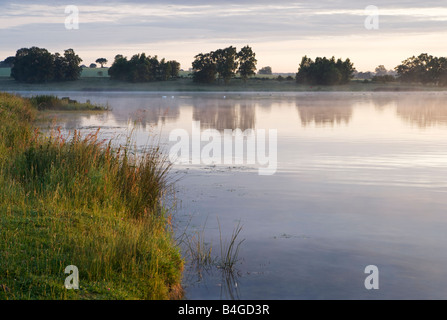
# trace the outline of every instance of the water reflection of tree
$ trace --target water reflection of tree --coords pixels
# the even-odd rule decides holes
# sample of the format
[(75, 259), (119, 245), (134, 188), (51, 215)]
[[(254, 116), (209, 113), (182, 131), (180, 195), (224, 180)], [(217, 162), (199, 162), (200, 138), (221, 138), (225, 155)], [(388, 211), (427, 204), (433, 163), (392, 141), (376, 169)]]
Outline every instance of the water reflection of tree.
[(296, 97), (296, 104), (300, 117), (302, 126), (307, 126), (313, 123), (316, 125), (339, 125), (343, 123), (348, 124), (352, 116), (353, 105), (355, 100), (348, 98), (339, 99), (332, 97)]
[(166, 97), (157, 96), (155, 97), (136, 97), (136, 98), (114, 101), (113, 106), (113, 112), (118, 120), (119, 121), (132, 122), (138, 129), (146, 129), (149, 127), (158, 125), (159, 123), (164, 124), (169, 121), (176, 121), (179, 117), (181, 104), (179, 100), (171, 97), (172, 96)]
[(445, 95), (435, 94), (420, 96), (415, 96), (415, 94), (409, 94), (398, 98), (396, 102), (396, 112), (399, 117), (408, 122), (423, 128), (438, 125), (447, 125), (447, 101)]
[(92, 120), (100, 123), (105, 122), (108, 115), (107, 113), (102, 113), (74, 112), (67, 113), (61, 112), (54, 112), (50, 113), (47, 113), (43, 119), (36, 124), (42, 129), (46, 128), (50, 129), (59, 127), (66, 131), (73, 131), (81, 128), (84, 121)]
[(374, 107), (377, 111), (383, 111), (386, 109), (395, 105), (396, 97), (391, 93), (385, 92), (387, 93), (372, 93), (368, 101), (371, 101)]
[(139, 109), (134, 111), (130, 113), (128, 121), (132, 122), (136, 128), (145, 130), (149, 127), (155, 126), (160, 123), (163, 125), (170, 120), (170, 121), (174, 121), (179, 118), (180, 112), (178, 106), (172, 108), (168, 107), (153, 107), (155, 106), (143, 109)]
[(232, 99), (209, 99), (205, 100), (194, 100), (193, 107), (193, 121), (201, 121), (201, 128), (213, 128), (218, 130), (231, 129), (233, 130), (237, 128), (243, 130), (250, 129), (255, 127), (255, 104), (251, 101)]

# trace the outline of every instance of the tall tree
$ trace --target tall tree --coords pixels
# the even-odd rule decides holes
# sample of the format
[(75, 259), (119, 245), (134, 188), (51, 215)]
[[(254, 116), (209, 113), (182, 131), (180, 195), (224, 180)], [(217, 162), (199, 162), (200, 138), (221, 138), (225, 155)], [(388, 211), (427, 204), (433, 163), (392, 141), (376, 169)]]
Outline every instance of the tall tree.
[(433, 83), (438, 84), (440, 78), (442, 78), (446, 71), (445, 58), (440, 58), (434, 57), (425, 53), (423, 53), (416, 57), (413, 56), (405, 60), (399, 65), (395, 69), (397, 73), (399, 80), (406, 82), (415, 82), (424, 84)]
[(14, 66), (11, 71), (11, 76), (16, 80), (22, 82), (35, 83), (52, 81), (54, 77), (54, 66), (53, 55), (44, 48), (32, 47), (30, 48), (23, 48), (18, 50), (16, 54)]
[(215, 51), (211, 53), (212, 57), (215, 62), (216, 66), (216, 70), (218, 74), (218, 79), (223, 78), (226, 85), (235, 75), (239, 64), (237, 60), (237, 51), (235, 47), (231, 46), (224, 49), (220, 49)]
[(157, 56), (148, 56), (144, 53), (133, 55), (131, 59), (129, 60), (121, 55), (116, 55), (114, 62), (108, 71), (109, 74), (112, 80), (117, 80), (135, 82), (146, 82), (158, 80), (163, 81), (170, 79), (174, 75), (178, 76), (179, 63), (175, 61), (167, 61), (163, 58), (160, 62)]
[(337, 70), (341, 73), (341, 78), (339, 82), (341, 84), (347, 84), (353, 77), (355, 70), (355, 69), (349, 58), (347, 58), (344, 62), (340, 59), (337, 60), (336, 65)]
[(238, 72), (245, 83), (248, 78), (248, 77), (252, 76), (256, 74), (256, 67), (257, 61), (255, 57), (255, 53), (253, 52), (252, 48), (247, 45), (247, 46), (243, 47), (237, 55), (237, 56), (239, 60), (239, 67)]
[(268, 66), (261, 68), (258, 72), (258, 74), (269, 75), (273, 74), (272, 73), (272, 68), (269, 66)]
[(101, 68), (103, 68), (105, 64), (109, 63), (108, 62), (108, 60), (104, 58), (98, 58), (95, 62), (101, 65)]
[(73, 49), (68, 49), (64, 51), (64, 62), (61, 73), (63, 74), (63, 78), (59, 80), (69, 81), (78, 80), (82, 72), (82, 68), (80, 66), (81, 61), (82, 63), (82, 59), (77, 55), (76, 54)]
[(179, 77), (180, 67), (180, 63), (174, 60), (171, 60), (167, 62), (171, 64), (171, 73), (170, 77), (172, 78), (176, 78)]
[(11, 75), (15, 80), (25, 82), (34, 83), (56, 81), (71, 81), (79, 79), (82, 69), (79, 65), (83, 60), (75, 53), (73, 49), (68, 49), (64, 51), (64, 55), (62, 56), (58, 53), (52, 54), (45, 49), (36, 47), (31, 48), (23, 48), (18, 50), (14, 59), (14, 65), (11, 71)]
[(160, 62), (159, 66), (160, 72), (160, 76), (161, 80), (165, 81), (169, 79), (171, 75), (172, 69), (171, 63), (168, 60), (168, 62), (163, 58)]
[(352, 79), (355, 69), (349, 58), (343, 61), (339, 58), (336, 62), (334, 57), (328, 59), (325, 57), (317, 57), (314, 61), (306, 56), (304, 56), (301, 61), (298, 72), (296, 75), (296, 79), (297, 83), (327, 85), (346, 84)]
[(375, 68), (376, 77), (377, 76), (383, 76), (387, 74), (387, 70), (384, 65), (379, 65), (379, 66)]
[(128, 80), (127, 78), (128, 68), (129, 70), (128, 62), (127, 58), (120, 54), (119, 54), (114, 57), (114, 62), (112, 65), (108, 70), (108, 73), (112, 80)]
[(9, 56), (11, 57), (8, 57), (3, 61), (0, 62), (0, 68), (12, 68), (14, 64), (15, 57), (13, 56)]
[(210, 83), (214, 82), (216, 77), (217, 71), (216, 64), (213, 57), (211, 53), (205, 53), (207, 54), (200, 53), (194, 57), (195, 59), (192, 64), (193, 70), (193, 81), (201, 83)]

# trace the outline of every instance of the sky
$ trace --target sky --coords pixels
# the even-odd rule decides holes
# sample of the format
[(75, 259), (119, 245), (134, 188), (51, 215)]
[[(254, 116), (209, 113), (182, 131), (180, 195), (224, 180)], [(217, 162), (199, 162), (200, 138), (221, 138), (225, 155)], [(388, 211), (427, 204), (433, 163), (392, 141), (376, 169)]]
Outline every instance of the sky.
[[(148, 55), (179, 61), (182, 69), (188, 70), (196, 54), (234, 45), (239, 49), (248, 44), (255, 51), (259, 69), (265, 66), (271, 66), (274, 72), (295, 73), (303, 56), (314, 57), (321, 56), (350, 59), (358, 71), (372, 71), (380, 64), (391, 70), (407, 57), (427, 53), (437, 56), (447, 56), (447, 1), (414, 1), (356, 0), (340, 1), (336, 0), (298, 1), (230, 0), (214, 2), (209, 0), (179, 1), (138, 1), (90, 0), (50, 1), (0, 0), (0, 61), (14, 54), (20, 48), (35, 46), (45, 48), (54, 53), (71, 48), (83, 59), (82, 63), (88, 65), (100, 57), (108, 58), (109, 67), (118, 53), (130, 58), (134, 54), (144, 52)], [(71, 12), (65, 13), (67, 5), (75, 5), (79, 11), (79, 29), (66, 29), (66, 22), (73, 23)], [(370, 6), (374, 6), (378, 10), (371, 10)]]

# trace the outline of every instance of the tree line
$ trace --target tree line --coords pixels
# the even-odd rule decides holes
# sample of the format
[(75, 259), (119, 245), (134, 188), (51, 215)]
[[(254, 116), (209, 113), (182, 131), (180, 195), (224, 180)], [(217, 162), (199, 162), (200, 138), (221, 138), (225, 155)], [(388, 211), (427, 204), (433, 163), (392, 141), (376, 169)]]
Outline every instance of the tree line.
[(403, 82), (416, 82), (424, 84), (433, 84), (443, 86), (447, 85), (447, 58), (443, 57), (436, 57), (425, 53), (423, 53), (418, 56), (413, 56), (403, 61), (400, 65), (395, 68), (399, 80)]
[(203, 83), (211, 83), (217, 79), (219, 83), (222, 78), (224, 83), (228, 84), (231, 78), (234, 78), (238, 72), (244, 82), (251, 76), (255, 75), (257, 61), (255, 57), (256, 56), (251, 47), (247, 45), (238, 52), (236, 48), (232, 46), (222, 49), (218, 49), (205, 54), (201, 53), (195, 56), (195, 59), (192, 64), (193, 70), (192, 77), (194, 82)]
[(165, 81), (171, 79), (179, 77), (180, 63), (174, 60), (166, 61), (165, 58), (159, 61), (157, 56), (152, 57), (148, 56), (144, 53), (134, 55), (130, 60), (129, 60), (121, 54), (116, 56), (112, 65), (109, 69), (108, 72), (112, 80), (119, 80), (133, 82)]
[(344, 62), (340, 59), (337, 60), (333, 57), (329, 59), (325, 57), (317, 57), (314, 61), (306, 56), (304, 56), (301, 61), (298, 72), (296, 75), (296, 82), (300, 84), (321, 85), (336, 85), (349, 83), (353, 76), (355, 69), (352, 62), (347, 58)]
[(35, 47), (19, 49), (13, 59), (9, 59), (9, 63), (12, 65), (11, 72), (11, 77), (20, 82), (37, 83), (57, 81), (68, 81), (77, 80), (80, 76), (82, 69), (79, 65), (82, 60), (78, 55), (76, 55), (73, 49), (69, 49), (65, 50), (63, 56), (58, 53), (52, 54), (46, 49)]
[[(58, 53), (53, 54), (44, 48), (32, 47), (17, 50), (16, 55), (7, 58), (0, 62), (0, 67), (11, 67), (11, 77), (20, 82), (37, 83), (57, 81), (71, 81), (79, 79), (82, 71), (80, 64), (83, 60), (71, 49), (64, 50), (62, 55)], [(194, 82), (203, 83), (222, 82), (226, 84), (238, 74), (244, 82), (250, 77), (256, 75), (257, 65), (256, 54), (248, 44), (239, 51), (233, 46), (205, 53), (200, 53), (195, 56), (192, 65), (192, 78)], [(382, 65), (376, 68), (375, 77), (370, 77), (373, 81), (382, 82), (398, 81), (410, 83), (432, 84), (442, 86), (447, 86), (447, 57), (437, 57), (424, 53), (406, 59), (392, 71), (388, 70)], [(174, 60), (168, 61), (164, 58), (159, 60), (157, 56), (152, 56), (143, 53), (133, 55), (129, 60), (122, 55), (117, 55), (108, 71), (111, 79), (132, 82), (164, 81), (179, 78), (180, 63)], [(301, 60), (295, 79), (298, 84), (319, 85), (336, 85), (349, 83), (356, 71), (353, 64), (348, 57), (346, 60), (322, 57), (311, 58), (304, 56)], [(272, 74), (271, 66), (259, 69), (259, 74)], [(108, 60), (104, 58), (100, 58), (95, 61), (103, 66)]]

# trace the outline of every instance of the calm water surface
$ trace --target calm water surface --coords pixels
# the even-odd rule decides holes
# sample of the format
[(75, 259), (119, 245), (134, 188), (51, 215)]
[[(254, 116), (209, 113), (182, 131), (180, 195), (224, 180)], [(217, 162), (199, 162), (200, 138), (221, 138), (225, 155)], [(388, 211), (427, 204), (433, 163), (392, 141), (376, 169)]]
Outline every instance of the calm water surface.
[[(119, 144), (132, 129), (138, 144), (143, 145), (153, 137), (169, 150), (168, 133), (181, 127), (191, 133), (192, 121), (200, 121), (203, 129), (278, 129), (278, 170), (273, 176), (260, 176), (255, 165), (175, 165), (173, 171), (180, 179), (177, 183), (176, 231), (179, 237), (185, 232), (190, 235), (200, 230), (216, 255), (220, 253), (219, 221), (222, 231), (222, 239), (228, 239), (239, 222), (243, 229), (239, 236), (242, 243), (235, 272), (229, 275), (216, 268), (199, 273), (186, 267), (184, 283), (187, 299), (218, 299), (222, 298), (265, 299), (447, 299), (447, 93), (155, 93), (92, 93), (58, 92), (57, 96), (110, 104), (114, 111), (99, 115), (67, 113), (52, 114), (56, 117), (55, 123), (68, 132), (78, 128), (90, 133), (100, 127), (102, 138), (113, 138)], [(365, 290), (365, 270), (369, 264), (379, 267), (379, 290)]]

